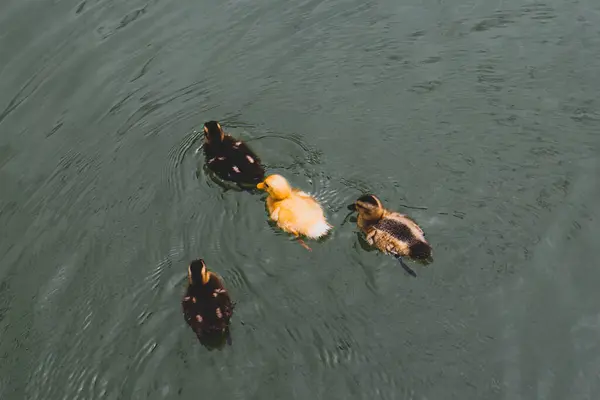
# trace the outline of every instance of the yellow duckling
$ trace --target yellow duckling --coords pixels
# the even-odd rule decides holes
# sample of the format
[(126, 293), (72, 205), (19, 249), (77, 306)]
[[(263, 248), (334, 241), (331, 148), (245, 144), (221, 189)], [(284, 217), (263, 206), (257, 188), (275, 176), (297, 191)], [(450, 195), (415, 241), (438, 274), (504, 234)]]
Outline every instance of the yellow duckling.
[(354, 203), (347, 207), (351, 210), (358, 212), (357, 226), (364, 233), (368, 244), (375, 247), (384, 253), (393, 255), (408, 273), (416, 277), (416, 273), (404, 263), (402, 257), (406, 256), (419, 261), (425, 264), (433, 261), (431, 247), (425, 238), (422, 230), (415, 221), (403, 214), (385, 209), (380, 200), (372, 194), (366, 194), (357, 199)]
[(297, 237), (301, 245), (310, 251), (311, 250), (298, 235), (302, 235), (312, 239), (317, 239), (327, 234), (332, 227), (327, 221), (323, 211), (319, 203), (310, 195), (295, 188), (292, 188), (286, 179), (280, 175), (275, 174), (269, 176), (262, 182), (257, 185), (257, 189), (266, 191), (269, 195), (266, 200), (267, 208), (271, 219), (284, 231), (292, 234)]

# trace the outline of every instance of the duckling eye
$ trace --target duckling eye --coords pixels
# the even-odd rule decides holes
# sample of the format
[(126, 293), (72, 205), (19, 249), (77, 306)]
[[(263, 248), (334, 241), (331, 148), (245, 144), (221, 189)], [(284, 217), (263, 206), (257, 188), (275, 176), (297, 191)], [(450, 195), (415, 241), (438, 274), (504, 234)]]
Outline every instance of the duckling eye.
[(269, 188), (269, 186), (266, 182), (265, 184), (265, 188)]

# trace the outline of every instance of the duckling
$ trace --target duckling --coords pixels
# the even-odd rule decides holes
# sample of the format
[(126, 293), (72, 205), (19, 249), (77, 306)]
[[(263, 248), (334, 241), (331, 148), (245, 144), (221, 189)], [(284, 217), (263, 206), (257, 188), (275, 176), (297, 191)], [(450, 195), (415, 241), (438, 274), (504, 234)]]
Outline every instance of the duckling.
[(244, 142), (224, 133), (224, 131), (218, 121), (209, 121), (204, 124), (204, 142), (203, 146), (205, 157), (207, 167), (216, 174), (219, 178), (236, 183), (241, 187), (249, 186), (253, 187), (264, 179), (265, 172), (260, 159)]
[(266, 191), (269, 195), (266, 200), (266, 203), (270, 218), (284, 231), (290, 233), (296, 237), (301, 245), (311, 252), (310, 247), (298, 236), (302, 235), (312, 239), (316, 239), (324, 236), (329, 232), (332, 227), (327, 221), (323, 211), (319, 203), (310, 195), (295, 188), (292, 188), (286, 179), (280, 175), (275, 174), (269, 176), (262, 182), (257, 185), (257, 189)]
[(196, 334), (201, 341), (207, 336), (222, 335), (228, 335), (229, 331), (228, 325), (233, 312), (234, 307), (226, 290), (225, 290), (222, 278), (215, 273), (208, 270), (203, 259), (199, 259), (191, 262), (188, 268), (188, 286), (185, 294), (182, 300), (182, 306), (185, 319), (188, 324)]
[(354, 203), (348, 206), (349, 210), (358, 212), (357, 224), (359, 228), (366, 237), (367, 243), (386, 254), (391, 254), (399, 261), (404, 269), (411, 275), (416, 277), (416, 273), (403, 262), (403, 255), (418, 260), (425, 264), (433, 261), (431, 245), (426, 241), (423, 231), (416, 222), (405, 215), (385, 209), (380, 200), (372, 194), (366, 194), (357, 199)]

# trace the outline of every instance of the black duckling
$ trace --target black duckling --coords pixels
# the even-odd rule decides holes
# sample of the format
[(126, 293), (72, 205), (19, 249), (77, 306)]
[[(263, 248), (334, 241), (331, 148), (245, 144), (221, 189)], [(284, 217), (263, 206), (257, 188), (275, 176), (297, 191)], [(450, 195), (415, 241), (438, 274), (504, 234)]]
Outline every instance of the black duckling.
[(386, 254), (390, 254), (397, 258), (405, 270), (411, 275), (416, 277), (416, 273), (404, 263), (402, 257), (406, 256), (425, 264), (432, 262), (432, 250), (430, 245), (426, 240), (423, 232), (416, 222), (405, 215), (385, 209), (379, 199), (371, 194), (366, 194), (357, 199), (355, 203), (348, 206), (350, 210), (358, 212), (357, 226), (365, 235), (367, 243)]
[(206, 166), (221, 179), (233, 182), (243, 188), (255, 188), (257, 184), (263, 181), (265, 173), (264, 169), (259, 158), (244, 142), (224, 133), (220, 124), (216, 121), (209, 121), (204, 124), (204, 142), (203, 146), (205, 157)]
[[(217, 336), (228, 336), (229, 334), (229, 322), (232, 315), (234, 307), (227, 292), (224, 287), (222, 278), (215, 273), (207, 270), (204, 260), (200, 259), (191, 262), (188, 268), (188, 286), (185, 294), (182, 300), (182, 306), (185, 319), (188, 324), (196, 334), (201, 341)], [(229, 337), (227, 337), (229, 343)]]

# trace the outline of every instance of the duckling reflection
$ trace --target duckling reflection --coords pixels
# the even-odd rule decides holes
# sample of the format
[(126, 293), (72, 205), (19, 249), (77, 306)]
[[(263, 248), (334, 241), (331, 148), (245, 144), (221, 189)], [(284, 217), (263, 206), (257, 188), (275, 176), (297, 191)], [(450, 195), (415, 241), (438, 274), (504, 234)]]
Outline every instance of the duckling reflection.
[(229, 328), (229, 322), (233, 313), (234, 306), (224, 286), (222, 278), (215, 273), (208, 270), (203, 259), (191, 261), (188, 270), (188, 286), (182, 301), (182, 307), (185, 320), (196, 334), (201, 343), (209, 347), (219, 347), (227, 343), (231, 344), (231, 340)]
[(232, 341), (231, 336), (230, 329), (228, 326), (225, 331), (221, 333), (217, 332), (206, 333), (202, 336), (198, 338), (200, 344), (210, 351), (217, 350), (221, 350), (227, 345), (232, 345)]
[(383, 253), (393, 255), (410, 275), (416, 277), (416, 273), (404, 263), (403, 257), (406, 256), (423, 264), (427, 264), (433, 261), (431, 245), (426, 241), (422, 230), (415, 221), (403, 214), (385, 209), (380, 200), (372, 194), (366, 194), (357, 199), (354, 203), (348, 206), (349, 210), (358, 212), (357, 225), (360, 230), (365, 236), (366, 242)]

